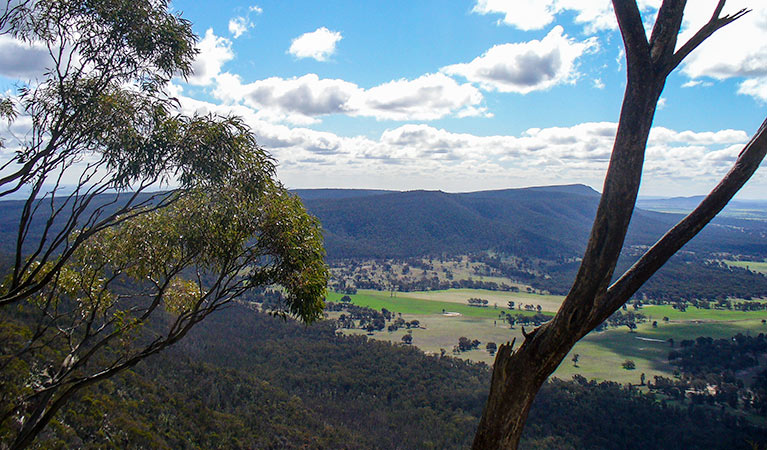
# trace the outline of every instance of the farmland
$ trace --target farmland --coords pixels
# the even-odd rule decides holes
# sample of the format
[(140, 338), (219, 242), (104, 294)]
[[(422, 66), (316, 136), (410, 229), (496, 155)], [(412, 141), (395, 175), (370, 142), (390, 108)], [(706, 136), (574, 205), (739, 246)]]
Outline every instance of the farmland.
[[(517, 339), (517, 344), (523, 340), (521, 328), (518, 324), (511, 328), (499, 315), (511, 312), (506, 305), (512, 300), (517, 305), (541, 305), (544, 313), (552, 314), (559, 306), (564, 297), (547, 295), (464, 289), (452, 289), (443, 291), (415, 292), (386, 292), (362, 290), (350, 297), (354, 304), (379, 310), (383, 308), (401, 315), (405, 321), (418, 320), (420, 327), (368, 333), (360, 329), (343, 330), (353, 334), (368, 334), (370, 338), (400, 343), (404, 335), (411, 334), (413, 345), (428, 353), (439, 354), (443, 352), (458, 357), (491, 364), (494, 358), (485, 348), (488, 342), (499, 344)], [(627, 327), (612, 327), (600, 332), (593, 332), (579, 342), (553, 375), (567, 380), (577, 373), (589, 379), (606, 380), (638, 384), (642, 373), (651, 381), (655, 375), (673, 377), (673, 371), (667, 361), (671, 338), (677, 344), (683, 340), (706, 336), (717, 338), (729, 337), (738, 333), (753, 334), (767, 332), (767, 325), (761, 322), (767, 315), (764, 311), (749, 312), (732, 310), (687, 308), (684, 312), (667, 305), (645, 305), (639, 311), (648, 318), (631, 333)], [(482, 342), (477, 349), (461, 352), (453, 352), (460, 336)], [(488, 307), (474, 307), (467, 304), (468, 298), (482, 298), (488, 300)], [(337, 302), (343, 294), (330, 292), (327, 300)], [(622, 362), (632, 360), (636, 367), (632, 370), (623, 369)], [(512, 314), (535, 314), (531, 311), (515, 309)], [(572, 360), (574, 354), (578, 354), (577, 367)]]
[(767, 274), (767, 261), (758, 262), (754, 261), (729, 261), (724, 261), (727, 265), (737, 267), (745, 268), (752, 271)]

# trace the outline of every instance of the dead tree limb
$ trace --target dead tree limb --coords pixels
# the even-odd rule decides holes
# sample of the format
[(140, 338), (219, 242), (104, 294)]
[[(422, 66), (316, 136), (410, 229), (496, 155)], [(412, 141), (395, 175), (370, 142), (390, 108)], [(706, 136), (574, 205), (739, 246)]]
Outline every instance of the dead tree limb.
[(668, 76), (684, 58), (717, 30), (743, 16), (748, 10), (720, 17), (726, 0), (720, 0), (709, 22), (675, 52), (686, 0), (663, 0), (649, 42), (636, 1), (613, 0), (613, 6), (624, 43), (627, 65), (627, 83), (611, 158), (588, 244), (574, 283), (553, 320), (526, 335), (523, 344), (515, 351), (506, 344), (498, 349), (493, 371), (489, 396), (473, 445), (474, 449), (517, 448), (531, 404), (540, 387), (578, 341), (613, 313), (654, 273), (677, 251), (692, 238), (721, 210), (757, 169), (767, 152), (767, 121), (741, 153), (734, 167), (701, 205), (658, 241), (647, 253), (614, 284), (610, 285), (635, 205), (641, 179), (646, 147), (657, 104)]

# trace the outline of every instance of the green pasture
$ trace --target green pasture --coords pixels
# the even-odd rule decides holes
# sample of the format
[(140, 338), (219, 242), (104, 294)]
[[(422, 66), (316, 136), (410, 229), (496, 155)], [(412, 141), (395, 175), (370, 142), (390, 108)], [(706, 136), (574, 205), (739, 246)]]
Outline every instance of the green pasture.
[[(413, 315), (441, 315), (445, 312), (456, 312), (463, 316), (492, 319), (497, 319), (501, 311), (510, 313), (510, 309), (501, 307), (495, 308), (491, 304), (487, 307), (472, 307), (465, 303), (460, 303), (448, 301), (442, 301), (411, 297), (409, 293), (395, 292), (393, 297), (387, 292), (367, 290), (360, 290), (357, 294), (349, 295), (353, 304), (380, 310), (384, 308), (397, 313)], [(326, 297), (328, 301), (339, 302), (341, 297), (346, 294), (331, 292)], [(513, 314), (521, 313), (527, 315), (531, 315), (535, 312), (514, 309)]]
[[(673, 338), (677, 347), (682, 340), (706, 336), (717, 338), (727, 338), (739, 333), (767, 333), (767, 325), (760, 323), (767, 315), (764, 311), (752, 312), (689, 308), (684, 313), (668, 306), (647, 305), (639, 310), (651, 320), (639, 325), (636, 332), (630, 333), (626, 327), (612, 328), (602, 332), (593, 332), (580, 341), (563, 361), (553, 376), (569, 380), (575, 373), (591, 379), (639, 384), (641, 374), (645, 373), (646, 380), (652, 380), (655, 375), (672, 377), (673, 368), (667, 364), (667, 355), (671, 348), (668, 339)], [(461, 336), (481, 341), (479, 349), (457, 354), (460, 358), (492, 364), (494, 358), (485, 349), (486, 342), (494, 342), (498, 345), (517, 339), (517, 346), (523, 339), (520, 325), (511, 329), (497, 318), (501, 310), (509, 312), (507, 308), (492, 308), (492, 294), (499, 294), (493, 291), (458, 289), (456, 290), (404, 293), (395, 293), (393, 297), (387, 292), (361, 290), (351, 297), (354, 304), (379, 309), (384, 308), (402, 314), (405, 320), (419, 319), (422, 328), (375, 332), (370, 338), (400, 343), (404, 334), (412, 334), (414, 345), (426, 352), (437, 354), (443, 349), (452, 356), (452, 350)], [(525, 304), (544, 304), (542, 297), (549, 297), (550, 302), (561, 301), (561, 297), (521, 293), (502, 293), (514, 296), (516, 301)], [(491, 306), (484, 308), (471, 307), (455, 299), (475, 297), (488, 299)], [(621, 364), (627, 359), (634, 361), (636, 367), (633, 371), (624, 369)], [(338, 302), (343, 294), (330, 292), (327, 300)], [(574, 353), (580, 354), (577, 367), (571, 362)], [(458, 312), (461, 316), (444, 316), (443, 311)], [(366, 334), (363, 330), (345, 330), (349, 333)], [(651, 326), (653, 319), (659, 323), (656, 329)], [(514, 313), (532, 313), (514, 309)], [(664, 316), (669, 317), (669, 322), (661, 321)]]
[(667, 340), (672, 337), (677, 343), (685, 339), (694, 339), (701, 336), (705, 336), (718, 339), (731, 337), (739, 333), (748, 334), (752, 334), (767, 333), (767, 325), (761, 323), (761, 319), (765, 318), (765, 313), (763, 312), (750, 312), (750, 317), (746, 319), (729, 321), (713, 322), (686, 322), (670, 323), (666, 324), (659, 322), (658, 328), (653, 328), (647, 324), (643, 324), (640, 328), (642, 332), (648, 337), (663, 340)]
[[(591, 379), (638, 383), (640, 374), (644, 372), (647, 380), (656, 375), (671, 377), (673, 370), (667, 362), (668, 352), (672, 349), (667, 339), (673, 339), (677, 348), (684, 339), (694, 339), (700, 336), (706, 336), (718, 339), (731, 337), (739, 333), (748, 334), (767, 333), (767, 325), (761, 324), (761, 317), (756, 317), (757, 313), (752, 312), (750, 319), (727, 322), (682, 322), (660, 323), (656, 329), (648, 323), (640, 324), (635, 333), (629, 333), (625, 327), (611, 329), (598, 333), (591, 333), (578, 343), (558, 369), (555, 375), (561, 378), (568, 378), (577, 373)], [(620, 365), (627, 359), (632, 359), (636, 364), (636, 370), (625, 370)], [(571, 359), (574, 353), (580, 353), (578, 368), (573, 367)]]
[(713, 309), (703, 309), (695, 307), (688, 307), (684, 312), (674, 308), (669, 305), (646, 305), (638, 311), (644, 315), (651, 321), (655, 320), (660, 323), (663, 317), (667, 317), (671, 320), (678, 321), (722, 321), (743, 320), (758, 317), (767, 318), (767, 311), (742, 311)]
[[(598, 333), (594, 333), (586, 337), (578, 343), (563, 361), (553, 375), (563, 379), (569, 379), (576, 374), (599, 381), (610, 380), (622, 383), (640, 384), (640, 374), (645, 373), (646, 380), (652, 380), (655, 375), (668, 377), (672, 376), (670, 368), (667, 363), (667, 356), (670, 346), (664, 342), (645, 341), (637, 338), (646, 338), (641, 331), (634, 333), (630, 333), (625, 329), (618, 328)], [(633, 360), (636, 367), (632, 370), (623, 369), (622, 365), (625, 360)], [(580, 356), (576, 367), (573, 362), (572, 358), (575, 353)]]
[(496, 291), (480, 289), (450, 289), (446, 290), (420, 291), (402, 293), (395, 293), (395, 295), (401, 295), (416, 299), (447, 302), (451, 303), (466, 304), (468, 299), (473, 297), (488, 300), (490, 308), (496, 303), (499, 308), (506, 307), (509, 301), (513, 301), (519, 304), (526, 304), (541, 305), (543, 311), (550, 312), (556, 312), (561, 304), (564, 298), (563, 296), (545, 295), (523, 292)]
[(723, 262), (730, 266), (746, 268), (752, 271), (767, 274), (767, 262), (738, 261), (726, 260)]

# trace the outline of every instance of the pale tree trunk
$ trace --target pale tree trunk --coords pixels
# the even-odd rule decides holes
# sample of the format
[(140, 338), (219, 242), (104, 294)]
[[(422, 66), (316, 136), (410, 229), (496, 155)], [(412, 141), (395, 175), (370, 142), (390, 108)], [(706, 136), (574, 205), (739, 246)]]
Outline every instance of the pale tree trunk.
[(553, 320), (526, 334), (523, 344), (514, 351), (513, 343), (500, 346), (494, 365), (489, 397), (475, 437), (473, 449), (517, 448), (532, 402), (541, 386), (579, 340), (621, 307), (640, 286), (719, 212), (758, 168), (767, 151), (767, 121), (741, 153), (734, 167), (698, 208), (670, 231), (611, 287), (610, 283), (620, 254), (639, 190), (646, 146), (656, 107), (667, 77), (689, 53), (718, 29), (734, 21), (749, 11), (742, 10), (732, 15), (719, 17), (726, 0), (720, 0), (711, 20), (675, 52), (685, 0), (664, 0), (648, 43), (636, 0), (612, 0), (625, 47), (627, 64), (627, 84), (611, 158), (595, 219), (585, 253), (574, 283)]

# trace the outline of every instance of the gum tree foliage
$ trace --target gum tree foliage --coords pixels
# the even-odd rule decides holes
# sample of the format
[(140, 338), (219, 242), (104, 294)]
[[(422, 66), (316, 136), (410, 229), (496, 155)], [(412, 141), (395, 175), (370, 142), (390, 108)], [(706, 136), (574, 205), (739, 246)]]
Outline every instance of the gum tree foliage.
[[(189, 76), (196, 38), (188, 22), (169, 11), (165, 0), (10, 1), (0, 11), (0, 32), (47, 50), (50, 59), (46, 70), (37, 80), (18, 81), (16, 94), (0, 100), (0, 119), (10, 122), (10, 132), (4, 135), (0, 173), (0, 199), (24, 193), (10, 263), (4, 266), (0, 289), (0, 448), (26, 448), (56, 416), (57, 411), (83, 388), (118, 373), (183, 338), (194, 325), (256, 286), (281, 285), (287, 302), (277, 313), (312, 321), (321, 317), (327, 275), (319, 223), (275, 179), (273, 162), (240, 118), (209, 115), (184, 116), (165, 89), (172, 76)], [(179, 186), (176, 190), (150, 194), (149, 188), (171, 182)]]
[(744, 9), (729, 15), (722, 15), (726, 0), (719, 1), (710, 19), (685, 43), (677, 46), (686, 0), (663, 0), (649, 39), (636, 0), (612, 0), (625, 48), (627, 71), (627, 83), (611, 158), (592, 230), (576, 279), (554, 319), (528, 333), (523, 329), (524, 343), (514, 350), (514, 342), (500, 346), (495, 360), (489, 396), (473, 444), (475, 449), (516, 448), (535, 395), (548, 377), (559, 365), (577, 341), (603, 322), (622, 306), (665, 262), (717, 215), (759, 167), (767, 152), (767, 120), (759, 129), (739, 155), (733, 167), (697, 208), (671, 229), (616, 281), (611, 283), (637, 197), (647, 142), (657, 104), (668, 76), (693, 50), (719, 29), (735, 21), (749, 11)]

